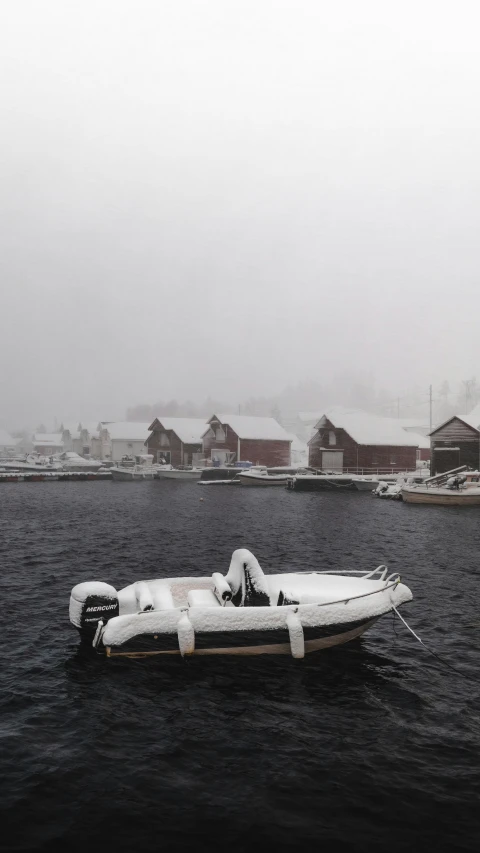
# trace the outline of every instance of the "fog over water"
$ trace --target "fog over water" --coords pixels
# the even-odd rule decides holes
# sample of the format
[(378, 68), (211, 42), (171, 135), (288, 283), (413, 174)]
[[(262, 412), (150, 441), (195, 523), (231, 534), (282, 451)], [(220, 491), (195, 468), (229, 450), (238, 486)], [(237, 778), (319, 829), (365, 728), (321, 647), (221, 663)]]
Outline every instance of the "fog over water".
[(478, 363), (480, 142), (478, 28), (480, 13), (476, 2), (401, 2), (297, 0), (208, 0), (201, 2), (90, 0), (81, 3), (19, 1), (3, 5), (0, 37), (1, 315), (0, 422), (10, 425), (75, 418), (122, 419), (128, 405), (172, 398), (241, 400), (251, 395), (275, 395), (287, 385), (353, 370), (396, 395), (411, 386), (460, 380), (475, 375)]

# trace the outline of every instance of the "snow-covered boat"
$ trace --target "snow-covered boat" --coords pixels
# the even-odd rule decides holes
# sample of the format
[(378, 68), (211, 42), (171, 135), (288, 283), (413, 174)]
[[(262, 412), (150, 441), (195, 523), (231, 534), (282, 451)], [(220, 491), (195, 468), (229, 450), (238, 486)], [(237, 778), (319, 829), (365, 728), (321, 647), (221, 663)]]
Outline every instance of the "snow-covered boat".
[(429, 478), (422, 484), (405, 483), (402, 488), (402, 498), (407, 503), (428, 504), (446, 506), (480, 506), (480, 471), (466, 470), (466, 466), (462, 466), (456, 469)]
[(1, 466), (5, 471), (26, 472), (40, 472), (63, 471), (63, 465), (56, 459), (52, 456), (48, 457), (34, 453), (32, 453), (1, 462)]
[(371, 493), (377, 488), (379, 484), (379, 480), (376, 478), (367, 476), (363, 477), (358, 476), (354, 478), (353, 482), (354, 486), (357, 491), (367, 491)]
[(161, 479), (168, 479), (183, 480), (187, 481), (200, 479), (204, 468), (188, 467), (184, 468), (163, 468), (158, 470), (158, 477)]
[(403, 481), (398, 481), (393, 483), (389, 482), (382, 482), (378, 483), (377, 488), (373, 490), (373, 495), (380, 498), (398, 500), (402, 500), (402, 489)]
[(285, 487), (290, 477), (290, 473), (270, 473), (265, 466), (252, 466), (251, 468), (239, 472), (235, 479), (243, 486), (281, 486)]
[(84, 458), (77, 453), (72, 451), (67, 451), (54, 456), (54, 461), (59, 462), (64, 471), (82, 472), (87, 471), (95, 472), (100, 470), (103, 466), (102, 462), (97, 460)]
[(217, 572), (208, 577), (177, 577), (135, 582), (118, 591), (111, 585), (101, 582), (83, 582), (72, 588), (70, 600), (70, 621), (79, 630), (82, 640), (110, 656), (146, 657), (152, 655), (227, 655), (289, 654), (301, 659), (305, 653), (345, 643), (363, 634), (378, 618), (412, 598), (412, 592), (401, 582), (398, 573), (389, 574), (385, 565), (370, 571), (322, 572), (312, 571), (265, 575), (253, 554), (244, 548), (233, 553), (228, 573), (224, 576)]
[(142, 481), (155, 479), (157, 471), (156, 466), (148, 465), (135, 465), (131, 467), (115, 466), (110, 469), (111, 476), (114, 481)]

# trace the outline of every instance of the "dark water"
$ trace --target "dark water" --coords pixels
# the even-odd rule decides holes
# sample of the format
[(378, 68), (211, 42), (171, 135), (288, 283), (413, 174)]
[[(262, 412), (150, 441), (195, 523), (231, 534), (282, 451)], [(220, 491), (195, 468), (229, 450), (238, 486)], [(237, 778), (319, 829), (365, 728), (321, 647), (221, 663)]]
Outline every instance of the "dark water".
[[(233, 851), (313, 849), (343, 851), (478, 851), (480, 843), (479, 792), (480, 709), (480, 631), (478, 510), (408, 506), (374, 499), (368, 494), (299, 494), (278, 490), (207, 487), (175, 482), (132, 483), (5, 484), (0, 491), (0, 561), (3, 583), (1, 686), (1, 848), (5, 850), (78, 851), (102, 849), (120, 851), (160, 850)], [(120, 586), (145, 577), (226, 572), (233, 549), (250, 547), (266, 571), (336, 567), (368, 569), (385, 562), (411, 586), (415, 598), (402, 612), (424, 640), (461, 672), (453, 672), (428, 655), (399, 622), (385, 616), (361, 641), (296, 661), (286, 658), (123, 661), (81, 657), (67, 616), (70, 587), (81, 580), (100, 579)]]

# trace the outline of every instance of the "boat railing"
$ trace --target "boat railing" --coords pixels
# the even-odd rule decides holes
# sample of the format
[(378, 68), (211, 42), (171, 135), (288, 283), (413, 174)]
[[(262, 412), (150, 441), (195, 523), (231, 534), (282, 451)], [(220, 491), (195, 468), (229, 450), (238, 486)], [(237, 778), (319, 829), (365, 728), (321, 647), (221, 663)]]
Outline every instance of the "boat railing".
[(350, 601), (378, 594), (384, 592), (389, 589), (393, 589), (402, 581), (398, 573), (395, 573), (386, 580), (385, 586), (380, 589), (372, 590), (368, 592), (333, 601), (323, 602), (317, 604), (318, 607), (344, 603), (346, 606)]
[(373, 579), (388, 582), (395, 578), (400, 578), (399, 572), (394, 572), (388, 575), (388, 569), (386, 565), (381, 565), (371, 571), (342, 569), (321, 570), (310, 572), (304, 572), (301, 574), (314, 574), (353, 575), (357, 575), (361, 576), (365, 579)]

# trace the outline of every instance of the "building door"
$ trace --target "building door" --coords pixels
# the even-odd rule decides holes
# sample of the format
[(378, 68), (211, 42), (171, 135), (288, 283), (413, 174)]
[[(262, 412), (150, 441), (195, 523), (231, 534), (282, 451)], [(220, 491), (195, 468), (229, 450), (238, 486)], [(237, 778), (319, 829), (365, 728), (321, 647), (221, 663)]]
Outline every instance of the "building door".
[(460, 466), (462, 463), (460, 459), (460, 447), (451, 447), (441, 448), (435, 447), (432, 460), (433, 464), (433, 468), (432, 475), (439, 474), (452, 470)]
[(322, 451), (322, 461), (321, 466), (324, 471), (328, 472), (343, 473), (343, 451)]

